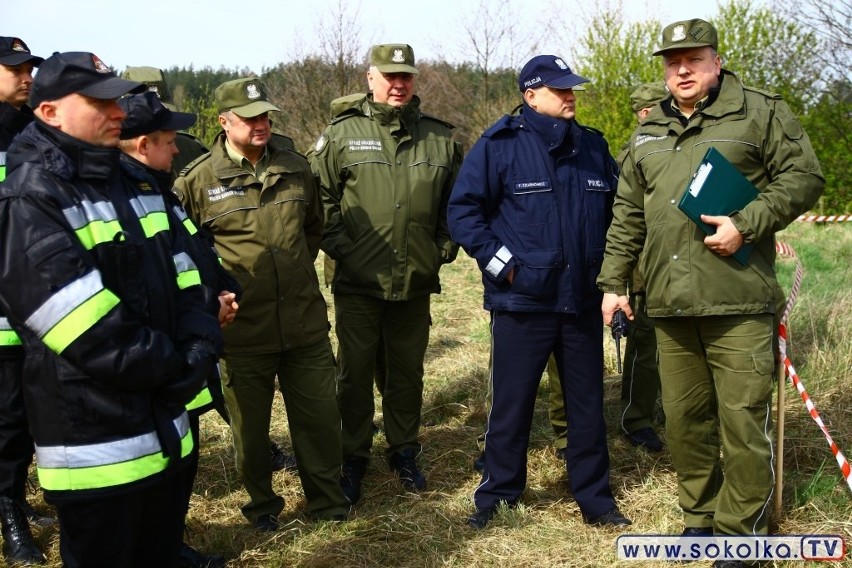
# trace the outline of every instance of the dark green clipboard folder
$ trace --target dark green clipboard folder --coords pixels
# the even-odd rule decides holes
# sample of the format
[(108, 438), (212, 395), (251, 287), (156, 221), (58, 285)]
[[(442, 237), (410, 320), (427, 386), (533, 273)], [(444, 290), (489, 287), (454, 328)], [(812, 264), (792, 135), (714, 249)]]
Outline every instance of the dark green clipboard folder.
[[(678, 207), (708, 235), (714, 235), (716, 228), (701, 221), (700, 215), (721, 215), (728, 216), (744, 207), (758, 196), (758, 191), (720, 152), (711, 147), (706, 153), (679, 202)], [(748, 258), (754, 248), (754, 244), (743, 244), (732, 256), (743, 266), (747, 265)]]

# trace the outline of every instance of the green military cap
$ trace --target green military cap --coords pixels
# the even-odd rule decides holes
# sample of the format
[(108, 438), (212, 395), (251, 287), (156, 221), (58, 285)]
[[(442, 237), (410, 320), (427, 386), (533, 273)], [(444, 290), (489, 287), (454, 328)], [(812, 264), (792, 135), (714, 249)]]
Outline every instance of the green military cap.
[(159, 68), (147, 66), (138, 66), (136, 67), (128, 66), (122, 74), (122, 78), (138, 82), (143, 83), (147, 86), (148, 90), (155, 93), (163, 104), (171, 111), (177, 111), (163, 71)]
[(665, 99), (668, 93), (664, 83), (660, 82), (644, 83), (637, 87), (630, 95), (631, 106), (634, 112), (637, 112), (644, 108), (648, 108)]
[(213, 94), (217, 104), (218, 112), (231, 111), (243, 118), (251, 118), (270, 111), (281, 111), (271, 103), (264, 85), (256, 76), (228, 81), (218, 86)]
[(718, 45), (718, 36), (717, 31), (713, 25), (703, 19), (691, 19), (670, 24), (663, 29), (661, 47), (653, 53), (654, 56), (661, 55), (669, 51), (679, 49), (685, 49), (708, 46), (717, 49)]
[(418, 70), (414, 67), (415, 63), (413, 48), (407, 44), (381, 44), (372, 46), (370, 56), (370, 65), (376, 67), (381, 73), (404, 73), (417, 74)]

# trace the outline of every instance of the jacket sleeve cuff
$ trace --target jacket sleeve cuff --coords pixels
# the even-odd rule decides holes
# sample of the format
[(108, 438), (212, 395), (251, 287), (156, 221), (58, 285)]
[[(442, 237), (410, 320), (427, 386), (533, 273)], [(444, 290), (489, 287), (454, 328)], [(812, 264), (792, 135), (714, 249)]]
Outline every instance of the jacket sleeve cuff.
[(513, 256), (509, 250), (504, 246), (502, 246), (489, 261), (485, 268), (486, 273), (496, 280), (501, 280), (514, 265)]
[(750, 227), (742, 214), (738, 211), (731, 215), (730, 218), (735, 227), (741, 234), (744, 240), (744, 243), (752, 243), (755, 239), (755, 233)]

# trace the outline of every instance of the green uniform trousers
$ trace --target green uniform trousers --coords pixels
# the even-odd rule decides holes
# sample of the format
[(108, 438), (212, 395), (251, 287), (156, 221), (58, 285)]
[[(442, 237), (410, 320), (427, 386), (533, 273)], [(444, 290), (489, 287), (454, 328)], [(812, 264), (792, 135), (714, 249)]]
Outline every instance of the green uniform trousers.
[(655, 318), (664, 411), (666, 415), (667, 441), (678, 478), (679, 500), (687, 527), (713, 527), (715, 534), (767, 534), (771, 494), (774, 487), (771, 408), (774, 383), (773, 318), (771, 314), (747, 315)]
[(383, 425), (388, 446), (387, 455), (411, 448), (420, 449), (418, 435), (421, 417), (423, 385), (423, 363), (428, 342), (431, 322), (429, 294), (404, 301), (389, 301), (368, 296), (351, 294), (335, 294), (336, 333), (338, 340), (338, 401), (343, 428), (343, 458), (358, 457), (369, 458), (373, 438), (372, 423), (375, 411), (373, 389), (377, 355), (383, 344), (385, 373), (382, 395)]
[(241, 511), (252, 523), (261, 515), (269, 514), (278, 515), (283, 508), (284, 499), (273, 491), (269, 431), (276, 376), (284, 400), (292, 442), (300, 478), (310, 514), (321, 520), (348, 513), (350, 505), (338, 484), (342, 458), (340, 420), (335, 393), (335, 369), (333, 352), (328, 338), (317, 343), (282, 352), (266, 354), (228, 354), (221, 362), (224, 399), (229, 413), (236, 452), (237, 469), (251, 500)]
[(621, 427), (624, 433), (628, 434), (643, 428), (651, 427), (657, 399), (660, 393), (660, 377), (657, 364), (657, 346), (653, 319), (647, 315), (644, 291), (630, 295), (631, 308), (635, 318), (629, 323), (625, 349), (621, 388), (621, 402), (622, 406)]

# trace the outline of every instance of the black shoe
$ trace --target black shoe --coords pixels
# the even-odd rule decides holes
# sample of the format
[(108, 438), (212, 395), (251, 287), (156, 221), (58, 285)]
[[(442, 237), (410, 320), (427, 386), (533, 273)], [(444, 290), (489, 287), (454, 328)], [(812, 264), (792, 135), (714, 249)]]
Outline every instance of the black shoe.
[(221, 556), (215, 555), (207, 556), (183, 542), (181, 549), (179, 559), (179, 564), (180, 568), (223, 568), (226, 564), (226, 560)]
[(483, 450), (478, 457), (474, 460), (473, 465), (473, 469), (479, 473), (483, 473), (485, 468), (486, 460), (485, 453)]
[(714, 532), (712, 527), (686, 527), (683, 532), (681, 536), (690, 537), (713, 536)]
[(258, 517), (252, 524), (257, 530), (267, 532), (274, 532), (279, 530), (281, 525), (280, 520), (274, 515), (270, 514), (266, 514)]
[(566, 461), (567, 457), (566, 456), (566, 449), (568, 448), (556, 448), (555, 451), (555, 455), (558, 459), (562, 461)]
[(340, 484), (344, 494), (353, 506), (359, 501), (361, 484), (366, 473), (367, 465), (367, 458), (359, 457), (350, 457), (345, 459), (342, 465), (341, 472)]
[(41, 528), (55, 525), (57, 521), (55, 517), (44, 515), (41, 514), (37, 511), (25, 500), (16, 500), (17, 503), (24, 513), (31, 526), (36, 526)]
[(418, 468), (416, 461), (416, 457), (419, 452), (412, 448), (392, 454), (389, 461), (390, 468), (396, 471), (404, 488), (409, 491), (423, 491), (426, 487), (426, 479)]
[(295, 456), (284, 451), (272, 441), (270, 447), (272, 463), (272, 471), (279, 471), (284, 470), (286, 471), (297, 472), (297, 462)]
[(743, 561), (735, 560), (716, 560), (713, 564), (713, 568), (745, 568), (748, 566)]
[(610, 511), (602, 515), (588, 519), (587, 523), (592, 526), (611, 527), (629, 526), (633, 523), (627, 518), (623, 516), (617, 508), (615, 508)]
[(626, 436), (628, 440), (633, 446), (646, 448), (649, 452), (658, 452), (662, 451), (664, 446), (663, 443), (656, 434), (651, 427), (646, 427), (627, 434)]
[(498, 508), (494, 507), (490, 507), (482, 509), (478, 509), (471, 515), (467, 519), (467, 524), (471, 527), (477, 529), (484, 529), (491, 521), (496, 514)]
[(17, 502), (11, 499), (3, 497), (0, 501), (0, 522), (3, 541), (2, 553), (10, 563), (19, 563), (25, 565), (38, 565), (47, 563), (45, 557), (34, 541), (25, 513)]

